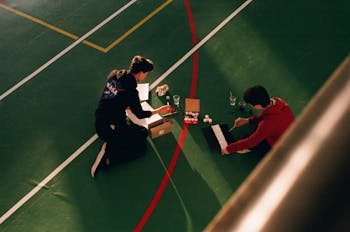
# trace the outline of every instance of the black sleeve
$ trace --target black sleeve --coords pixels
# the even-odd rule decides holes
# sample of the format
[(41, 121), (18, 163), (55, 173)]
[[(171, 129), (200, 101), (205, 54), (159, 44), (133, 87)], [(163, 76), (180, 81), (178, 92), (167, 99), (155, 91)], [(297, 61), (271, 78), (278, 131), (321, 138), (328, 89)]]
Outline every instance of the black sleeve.
[(138, 96), (138, 91), (136, 90), (134, 91), (132, 91), (132, 92), (129, 97), (130, 97), (130, 108), (133, 113), (139, 118), (141, 119), (143, 118), (147, 118), (151, 116), (152, 114), (152, 112), (150, 111), (144, 111), (141, 106), (139, 97)]

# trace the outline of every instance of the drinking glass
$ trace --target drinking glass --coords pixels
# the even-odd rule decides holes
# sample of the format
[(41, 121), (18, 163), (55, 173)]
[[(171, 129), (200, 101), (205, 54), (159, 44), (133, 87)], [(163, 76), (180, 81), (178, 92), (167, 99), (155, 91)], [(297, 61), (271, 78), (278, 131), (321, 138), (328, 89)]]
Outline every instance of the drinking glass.
[(175, 104), (178, 108), (179, 106), (180, 96), (178, 95), (173, 95), (174, 106)]
[(236, 96), (230, 95), (229, 97), (229, 101), (231, 106), (235, 106), (236, 102)]

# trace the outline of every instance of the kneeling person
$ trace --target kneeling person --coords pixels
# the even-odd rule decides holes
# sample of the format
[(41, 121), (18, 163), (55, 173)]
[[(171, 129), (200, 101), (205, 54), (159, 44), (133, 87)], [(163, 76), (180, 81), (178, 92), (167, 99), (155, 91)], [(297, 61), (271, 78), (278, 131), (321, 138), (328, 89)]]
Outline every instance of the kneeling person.
[(166, 105), (152, 111), (144, 111), (141, 106), (138, 92), (136, 88), (138, 82), (142, 82), (153, 69), (153, 62), (141, 56), (135, 56), (131, 62), (129, 70), (115, 70), (111, 71), (107, 78), (106, 83), (95, 114), (95, 126), (98, 136), (105, 142), (91, 169), (91, 175), (94, 177), (96, 170), (101, 167), (107, 166), (114, 161), (119, 162), (134, 159), (144, 154), (146, 147), (146, 139), (148, 135), (148, 131), (146, 128), (127, 122), (125, 110), (128, 108), (139, 118), (146, 118), (159, 113), (165, 114), (169, 112), (170, 106)]

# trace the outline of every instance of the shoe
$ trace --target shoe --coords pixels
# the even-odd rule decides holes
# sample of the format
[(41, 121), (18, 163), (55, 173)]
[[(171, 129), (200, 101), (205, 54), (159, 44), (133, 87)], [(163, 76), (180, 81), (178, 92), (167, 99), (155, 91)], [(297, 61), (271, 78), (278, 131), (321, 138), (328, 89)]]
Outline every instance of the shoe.
[(110, 161), (108, 157), (105, 155), (106, 149), (106, 143), (104, 143), (93, 164), (91, 168), (91, 176), (94, 178), (96, 173), (99, 169), (104, 168), (110, 165)]

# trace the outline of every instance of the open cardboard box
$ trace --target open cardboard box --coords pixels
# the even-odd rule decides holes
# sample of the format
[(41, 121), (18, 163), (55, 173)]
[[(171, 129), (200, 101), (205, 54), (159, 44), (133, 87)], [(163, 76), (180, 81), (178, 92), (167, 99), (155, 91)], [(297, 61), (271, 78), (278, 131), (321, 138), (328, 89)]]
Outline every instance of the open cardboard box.
[(186, 98), (185, 101), (185, 109), (184, 122), (190, 124), (198, 124), (199, 119), (200, 105), (200, 99)]
[(153, 123), (149, 124), (148, 128), (149, 130), (150, 137), (153, 139), (169, 133), (171, 132), (173, 121), (169, 119), (162, 118), (162, 119)]
[[(136, 124), (144, 127), (149, 130), (150, 137), (153, 139), (159, 137), (168, 133), (171, 132), (173, 121), (169, 119), (164, 118), (159, 114), (152, 115), (151, 117), (142, 119), (137, 118), (131, 111), (127, 109), (126, 112), (127, 116), (132, 122)], [(141, 105), (144, 111), (145, 110), (151, 111), (154, 109), (145, 101), (141, 103)]]

